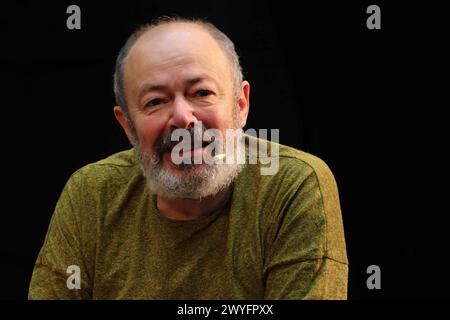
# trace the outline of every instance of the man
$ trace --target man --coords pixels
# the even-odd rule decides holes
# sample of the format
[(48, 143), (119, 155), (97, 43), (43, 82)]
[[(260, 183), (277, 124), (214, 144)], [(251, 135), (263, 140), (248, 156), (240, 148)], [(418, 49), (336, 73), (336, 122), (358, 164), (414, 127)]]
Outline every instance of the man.
[[(60, 196), (43, 246), (37, 260), (30, 285), (29, 298), (34, 299), (340, 299), (346, 299), (348, 265), (337, 188), (331, 172), (321, 160), (304, 152), (273, 143), (269, 145), (267, 158), (278, 155), (279, 166), (274, 174), (262, 174), (262, 162), (250, 163), (253, 142), (262, 140), (246, 136), (231, 148), (225, 148), (228, 130), (244, 128), (249, 108), (249, 83), (242, 80), (242, 72), (233, 44), (223, 33), (207, 22), (177, 18), (161, 18), (137, 31), (130, 37), (117, 58), (114, 81), (117, 104), (114, 114), (134, 147), (82, 168), (72, 175)], [(184, 130), (193, 141), (181, 141), (183, 149), (177, 149), (179, 140), (173, 137), (177, 130)], [(246, 164), (237, 161), (240, 150), (246, 154)], [(213, 139), (206, 132), (214, 128), (220, 135)], [(205, 159), (209, 151), (211, 161), (194, 161)], [(214, 142), (218, 148), (207, 149)], [(234, 157), (234, 161), (217, 161)]]

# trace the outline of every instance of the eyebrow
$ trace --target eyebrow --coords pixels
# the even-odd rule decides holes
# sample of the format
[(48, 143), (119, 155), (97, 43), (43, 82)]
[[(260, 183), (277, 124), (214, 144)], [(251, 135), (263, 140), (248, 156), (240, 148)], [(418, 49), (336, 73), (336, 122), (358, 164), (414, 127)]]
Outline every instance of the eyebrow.
[[(165, 85), (161, 85), (148, 83), (143, 85), (139, 92), (139, 100), (141, 99), (143, 95), (149, 92), (154, 91), (166, 91), (170, 88), (169, 87)], [(206, 75), (202, 75), (202, 76), (195, 77), (184, 81), (184, 84), (187, 85), (191, 86), (203, 81), (210, 81), (214, 83), (217, 87), (219, 87), (218, 82), (214, 79), (211, 77)]]

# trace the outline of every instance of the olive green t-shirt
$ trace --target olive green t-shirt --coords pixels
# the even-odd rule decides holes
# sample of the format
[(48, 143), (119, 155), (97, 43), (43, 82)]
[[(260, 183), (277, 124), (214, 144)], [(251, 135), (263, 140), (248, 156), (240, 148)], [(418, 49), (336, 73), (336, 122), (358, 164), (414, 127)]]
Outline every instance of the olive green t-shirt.
[[(323, 161), (307, 153), (280, 144), (279, 149), (279, 171), (274, 175), (261, 175), (261, 164), (247, 164), (234, 182), (229, 199), (224, 205), (210, 214), (191, 221), (170, 220), (159, 213), (156, 206), (156, 197), (147, 187), (133, 149), (115, 154), (101, 161), (85, 166), (73, 174), (67, 183), (56, 206), (44, 243), (36, 262), (29, 289), (29, 299), (347, 299), (348, 264), (337, 188), (332, 173)], [(68, 266), (79, 266), (80, 276), (79, 290), (73, 276), (78, 274)]]

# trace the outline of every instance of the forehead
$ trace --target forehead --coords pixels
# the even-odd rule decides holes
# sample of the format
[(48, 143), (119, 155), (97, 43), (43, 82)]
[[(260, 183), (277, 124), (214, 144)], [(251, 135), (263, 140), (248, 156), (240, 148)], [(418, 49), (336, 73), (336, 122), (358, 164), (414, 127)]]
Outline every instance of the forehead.
[(220, 80), (226, 77), (230, 74), (229, 64), (224, 52), (217, 42), (208, 32), (198, 25), (191, 23), (169, 23), (171, 24), (157, 26), (143, 34), (136, 42), (130, 50), (125, 68), (125, 83), (127, 83), (132, 87), (143, 81), (154, 78), (162, 81), (171, 79), (164, 79), (188, 73), (202, 72)]

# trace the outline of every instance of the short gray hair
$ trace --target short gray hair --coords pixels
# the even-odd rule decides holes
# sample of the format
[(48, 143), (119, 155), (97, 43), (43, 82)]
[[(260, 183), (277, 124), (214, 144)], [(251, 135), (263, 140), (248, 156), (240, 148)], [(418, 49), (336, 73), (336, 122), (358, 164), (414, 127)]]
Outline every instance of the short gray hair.
[(202, 27), (215, 39), (224, 52), (230, 63), (232, 75), (234, 79), (234, 92), (236, 97), (238, 97), (240, 91), (240, 87), (243, 80), (243, 75), (241, 66), (239, 61), (239, 57), (235, 49), (233, 42), (221, 31), (211, 23), (199, 18), (185, 18), (174, 16), (163, 16), (156, 19), (151, 22), (140, 27), (133, 32), (119, 52), (116, 60), (113, 83), (116, 102), (122, 109), (127, 119), (130, 120), (128, 106), (125, 96), (124, 83), (124, 73), (127, 60), (130, 50), (139, 38), (145, 33), (153, 28), (164, 24), (175, 23), (192, 23)]

